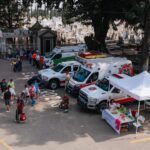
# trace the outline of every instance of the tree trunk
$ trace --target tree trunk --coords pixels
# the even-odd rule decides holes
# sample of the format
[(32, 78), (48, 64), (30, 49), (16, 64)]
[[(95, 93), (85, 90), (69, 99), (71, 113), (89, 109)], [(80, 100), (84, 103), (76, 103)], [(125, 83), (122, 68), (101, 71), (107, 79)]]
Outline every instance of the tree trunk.
[(142, 61), (142, 71), (146, 71), (144, 70), (148, 71), (149, 68), (150, 70), (149, 65), (149, 52), (150, 38), (150, 8), (149, 10), (150, 6), (150, 0), (147, 0), (146, 2), (145, 17), (145, 26), (144, 33), (143, 46)]
[(95, 35), (95, 39), (97, 43), (98, 47), (99, 50), (104, 52), (108, 53), (107, 48), (106, 50), (106, 45), (105, 41), (109, 27), (109, 18), (108, 16), (102, 17), (98, 15), (99, 16), (94, 16), (96, 17), (92, 18), (92, 24), (94, 29)]

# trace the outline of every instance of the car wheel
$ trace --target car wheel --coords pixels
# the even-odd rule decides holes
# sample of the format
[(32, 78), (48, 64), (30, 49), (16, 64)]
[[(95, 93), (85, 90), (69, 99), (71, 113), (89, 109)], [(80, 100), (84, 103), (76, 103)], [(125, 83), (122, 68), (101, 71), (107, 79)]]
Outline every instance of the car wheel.
[(108, 107), (108, 105), (107, 101), (104, 101), (100, 103), (97, 105), (97, 111), (98, 113), (102, 113), (102, 111)]
[(49, 88), (53, 90), (57, 89), (59, 85), (59, 84), (57, 80), (51, 80), (49, 83)]

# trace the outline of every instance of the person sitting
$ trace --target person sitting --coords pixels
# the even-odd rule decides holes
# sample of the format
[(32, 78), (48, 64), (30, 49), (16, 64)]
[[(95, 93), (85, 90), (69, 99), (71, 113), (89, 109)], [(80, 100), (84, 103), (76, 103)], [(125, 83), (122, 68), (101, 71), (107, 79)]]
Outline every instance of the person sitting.
[(69, 106), (69, 97), (65, 94), (62, 101), (59, 106), (60, 109), (64, 110), (64, 112), (68, 112)]
[(114, 100), (111, 100), (110, 103), (109, 108), (110, 106), (110, 110), (113, 110), (121, 106), (120, 105), (120, 104), (115, 103)]

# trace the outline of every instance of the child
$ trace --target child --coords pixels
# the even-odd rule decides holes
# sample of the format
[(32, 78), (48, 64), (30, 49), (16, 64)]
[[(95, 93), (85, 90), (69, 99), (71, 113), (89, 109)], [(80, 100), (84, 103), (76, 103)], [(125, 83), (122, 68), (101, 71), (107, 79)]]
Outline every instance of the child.
[(69, 97), (65, 94), (63, 98), (63, 100), (60, 104), (59, 108), (63, 110), (65, 111), (63, 112), (68, 112), (69, 106)]
[(35, 101), (36, 94), (36, 90), (34, 85), (32, 85), (29, 91), (30, 92), (31, 104), (33, 107), (36, 103), (36, 99)]
[(2, 94), (3, 93), (6, 91), (7, 87), (7, 83), (5, 79), (3, 79), (0, 84)]

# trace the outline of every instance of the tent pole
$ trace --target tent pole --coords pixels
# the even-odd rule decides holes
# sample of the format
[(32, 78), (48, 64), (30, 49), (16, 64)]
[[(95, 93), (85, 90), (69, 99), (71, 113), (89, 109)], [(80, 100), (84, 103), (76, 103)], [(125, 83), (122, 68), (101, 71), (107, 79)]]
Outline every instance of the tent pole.
[(137, 124), (136, 127), (136, 133), (137, 135), (138, 127), (138, 119), (140, 111), (140, 102), (139, 100), (138, 107), (137, 117), (136, 124)]
[(110, 99), (111, 101), (110, 96), (110, 83), (109, 81), (108, 93), (109, 91), (109, 95), (108, 102), (109, 100), (108, 104), (108, 108), (110, 108)]

